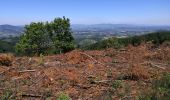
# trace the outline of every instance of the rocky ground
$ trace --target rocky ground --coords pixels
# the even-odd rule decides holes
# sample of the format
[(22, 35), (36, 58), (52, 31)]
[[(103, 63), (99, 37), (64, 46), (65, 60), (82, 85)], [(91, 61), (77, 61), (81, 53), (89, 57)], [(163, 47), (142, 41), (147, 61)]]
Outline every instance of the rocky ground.
[[(56, 99), (65, 100), (69, 99), (76, 100), (136, 100), (140, 94), (142, 92), (149, 88), (153, 79), (159, 77), (161, 73), (166, 72), (170, 72), (170, 44), (164, 44), (158, 47), (154, 46), (150, 44), (145, 44), (137, 47), (129, 46), (125, 48), (117, 50), (111, 48), (103, 50), (89, 51), (75, 50), (65, 54), (53, 55), (49, 56), (31, 57), (11, 57), (12, 64), (7, 64), (11, 62), (10, 61), (5, 64), (0, 62), (0, 96), (3, 98), (8, 98), (11, 100), (58, 100)], [(0, 60), (3, 60), (4, 53), (0, 55)], [(60, 99), (65, 97), (66, 99)]]

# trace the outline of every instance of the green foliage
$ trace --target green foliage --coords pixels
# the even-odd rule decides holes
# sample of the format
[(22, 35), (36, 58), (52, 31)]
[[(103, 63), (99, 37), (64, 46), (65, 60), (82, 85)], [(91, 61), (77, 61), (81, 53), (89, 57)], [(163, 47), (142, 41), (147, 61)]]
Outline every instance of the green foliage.
[(161, 78), (154, 81), (153, 80), (152, 87), (151, 91), (147, 91), (147, 93), (145, 92), (139, 96), (139, 100), (169, 100), (170, 98), (170, 74), (168, 73), (164, 73), (166, 74), (163, 74)]
[(63, 93), (60, 93), (60, 94), (57, 100), (70, 100), (70, 97), (67, 95)]
[(6, 90), (2, 96), (1, 95), (0, 100), (10, 100), (10, 98), (12, 94), (12, 92), (8, 90)]
[(115, 80), (112, 84), (112, 88), (115, 89), (122, 87), (122, 81), (120, 80)]
[(67, 52), (74, 49), (74, 43), (73, 41), (74, 39), (71, 33), (72, 33), (70, 27), (70, 20), (67, 18), (63, 17), (63, 19), (61, 18), (55, 19), (51, 24), (52, 35), (50, 31), (50, 37), (52, 40), (54, 44), (56, 49), (58, 50), (56, 51), (60, 53), (64, 52)]
[(40, 22), (36, 23), (31, 23), (30, 25), (26, 25), (24, 34), (20, 37), (20, 41), (17, 43), (16, 48), (16, 52), (20, 54), (29, 55), (38, 55), (42, 54), (59, 53), (64, 53), (74, 49), (74, 37), (73, 39), (71, 32), (72, 34), (70, 27), (70, 22), (68, 18), (62, 17), (64, 18), (57, 18), (53, 21), (49, 23), (49, 22), (44, 23)]
[(48, 34), (44, 31), (46, 31), (45, 29), (45, 25), (43, 23), (39, 22), (37, 23), (31, 23), (30, 25), (26, 25), (25, 27), (25, 31), (24, 35), (21, 36), (19, 43), (17, 43), (16, 47), (16, 51), (19, 53), (27, 54), (27, 55), (31, 54), (35, 54), (38, 53), (36, 54), (44, 53), (43, 51), (48, 48), (48, 41), (45, 39), (48, 39)]
[(131, 85), (127, 83), (125, 84), (124, 85), (124, 91), (126, 95), (130, 95), (131, 91)]

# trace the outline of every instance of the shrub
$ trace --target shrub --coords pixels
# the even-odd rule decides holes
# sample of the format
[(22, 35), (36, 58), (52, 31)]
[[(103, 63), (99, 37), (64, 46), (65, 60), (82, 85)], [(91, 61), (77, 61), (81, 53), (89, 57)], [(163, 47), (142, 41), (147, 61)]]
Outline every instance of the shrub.
[(112, 88), (115, 89), (122, 87), (122, 81), (120, 80), (115, 80), (112, 84)]

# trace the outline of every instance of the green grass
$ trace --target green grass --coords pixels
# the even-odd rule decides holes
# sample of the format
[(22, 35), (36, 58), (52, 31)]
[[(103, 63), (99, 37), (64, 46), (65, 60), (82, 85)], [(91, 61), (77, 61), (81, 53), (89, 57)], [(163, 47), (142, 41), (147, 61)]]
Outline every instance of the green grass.
[(139, 100), (170, 100), (170, 73), (164, 73), (160, 79), (157, 79), (152, 82), (152, 86), (150, 90), (143, 92), (143, 90), (139, 97)]
[(115, 80), (112, 84), (112, 88), (115, 89), (122, 87), (122, 85), (123, 85), (121, 80)]
[(57, 100), (70, 100), (70, 98), (67, 94), (61, 93), (60, 94)]
[(12, 92), (8, 90), (6, 90), (2, 96), (1, 95), (0, 100), (10, 100), (10, 98), (12, 94)]

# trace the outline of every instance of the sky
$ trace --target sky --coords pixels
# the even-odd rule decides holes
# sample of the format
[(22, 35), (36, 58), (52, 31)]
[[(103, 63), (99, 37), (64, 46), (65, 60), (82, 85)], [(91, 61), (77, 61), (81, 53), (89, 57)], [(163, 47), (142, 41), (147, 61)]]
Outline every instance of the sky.
[(126, 24), (137, 24), (158, 25), (170, 25), (170, 0), (0, 0), (0, 24), (4, 24), (19, 25), (29, 24), (30, 22), (47, 21), (52, 21), (54, 18), (59, 17), (65, 16), (70, 19), (72, 24)]

